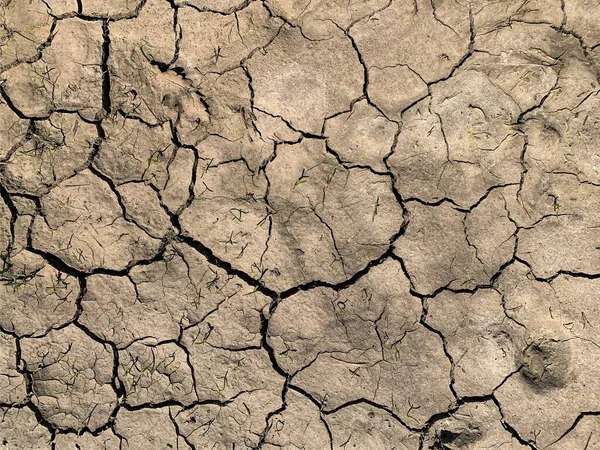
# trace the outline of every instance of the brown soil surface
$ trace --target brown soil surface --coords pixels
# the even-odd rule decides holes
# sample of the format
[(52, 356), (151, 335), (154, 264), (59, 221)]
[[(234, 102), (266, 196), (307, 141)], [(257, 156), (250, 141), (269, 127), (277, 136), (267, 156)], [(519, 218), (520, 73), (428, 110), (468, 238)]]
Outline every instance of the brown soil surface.
[(600, 450), (600, 0), (0, 0), (0, 449), (15, 450)]

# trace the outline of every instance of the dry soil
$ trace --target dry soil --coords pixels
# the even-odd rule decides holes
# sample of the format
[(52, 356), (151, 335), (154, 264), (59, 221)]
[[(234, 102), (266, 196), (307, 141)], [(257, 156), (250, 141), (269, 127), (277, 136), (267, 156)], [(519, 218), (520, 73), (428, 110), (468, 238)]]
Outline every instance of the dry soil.
[(14, 450), (278, 450), (600, 450), (600, 0), (0, 0), (0, 448)]

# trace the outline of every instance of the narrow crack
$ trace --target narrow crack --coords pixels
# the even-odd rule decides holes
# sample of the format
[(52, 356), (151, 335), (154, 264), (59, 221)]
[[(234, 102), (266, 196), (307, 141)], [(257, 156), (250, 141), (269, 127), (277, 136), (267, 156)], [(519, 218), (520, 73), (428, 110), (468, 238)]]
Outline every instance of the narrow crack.
[(111, 42), (110, 37), (109, 20), (104, 20), (102, 24), (103, 40), (101, 57), (102, 85), (102, 105), (106, 116), (111, 115), (111, 95), (110, 97), (111, 90), (110, 71), (108, 62), (110, 55), (110, 46)]

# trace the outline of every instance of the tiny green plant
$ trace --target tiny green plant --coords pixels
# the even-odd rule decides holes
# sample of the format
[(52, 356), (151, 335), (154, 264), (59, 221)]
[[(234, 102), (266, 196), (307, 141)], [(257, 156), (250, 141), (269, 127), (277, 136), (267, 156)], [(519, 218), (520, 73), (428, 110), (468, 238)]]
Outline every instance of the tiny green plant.
[(204, 199), (204, 194), (207, 192), (213, 192), (203, 180), (202, 183), (204, 186), (204, 188), (200, 194), (194, 196), (194, 200), (192, 201), (199, 201)]
[(131, 103), (130, 107), (127, 110), (123, 111), (123, 113), (126, 119), (127, 118), (133, 117), (138, 114), (139, 114), (139, 110), (141, 105), (141, 103), (136, 103), (138, 104)]
[(242, 220), (243, 214), (247, 214), (249, 212), (238, 208), (230, 208), (229, 212), (233, 217), (232, 221), (233, 220), (236, 220), (240, 222), (242, 222)]
[(130, 372), (131, 372), (131, 367), (128, 367), (126, 364), (122, 363), (119, 366), (124, 376), (129, 377), (133, 377)]
[(319, 406), (319, 413), (320, 417), (323, 417), (323, 412), (327, 404), (328, 400), (328, 395), (326, 394), (323, 398)]
[(60, 147), (64, 145), (64, 137), (53, 135), (45, 126), (35, 127), (35, 131), (31, 137), (30, 143), (32, 144), (32, 147), (19, 150), (18, 154), (26, 156), (31, 156), (38, 157), (49, 153), (51, 154), (56, 152)]
[[(52, 77), (52, 74), (56, 69), (45, 64), (44, 63), (44, 68), (34, 67), (33, 70), (33, 80), (35, 88), (42, 96), (48, 93), (54, 94), (54, 90), (58, 79), (60, 74), (57, 74), (55, 78)], [(36, 75), (39, 79), (34, 79)], [(36, 82), (41, 81), (41, 85)]]
[(219, 59), (221, 56), (221, 48), (222, 47), (218, 46), (214, 48), (214, 52), (213, 57), (215, 60), (215, 64), (217, 64)]
[(206, 175), (211, 166), (214, 160), (214, 158), (212, 158), (203, 168), (201, 176), (201, 178), (203, 178), (205, 174)]
[(153, 363), (149, 362), (146, 364), (139, 360), (137, 360), (136, 364), (135, 362), (135, 367), (140, 374), (143, 375), (148, 375), (155, 371), (154, 370)]
[(328, 185), (332, 182), (337, 170), (337, 169), (335, 166), (332, 171), (327, 177), (326, 184)]
[(237, 241), (234, 241), (233, 238), (233, 232), (232, 230), (228, 239), (225, 243), (225, 245), (224, 250), (226, 254), (228, 251), (228, 245), (233, 245), (237, 244)]
[(393, 343), (394, 352), (394, 356), (396, 361), (399, 361), (400, 359), (400, 352), (398, 344), (400, 343), (395, 343), (394, 345)]
[(65, 280), (66, 276), (62, 272), (58, 272), (55, 278), (51, 278), (51, 285), (46, 288), (47, 292), (59, 296), (60, 292), (66, 290), (68, 286)]
[(11, 287), (13, 292), (14, 293), (18, 293), (21, 287), (27, 284), (31, 279), (32, 278), (21, 278), (11, 277), (11, 278), (5, 281), (4, 280), (4, 284)]
[(584, 312), (582, 310), (581, 315), (581, 321), (583, 325), (584, 330), (585, 329), (587, 325), (591, 326), (591, 324), (587, 318)]
[[(394, 350), (394, 354), (396, 361), (400, 360), (400, 345), (408, 333), (408, 331), (404, 331), (402, 335), (394, 342), (390, 345)], [(401, 325), (404, 326), (404, 325), (405, 324)]]
[(171, 354), (162, 361), (159, 366), (159, 370), (163, 371), (167, 371), (167, 370), (175, 361), (175, 353)]
[(224, 380), (221, 388), (216, 380), (215, 379), (214, 383), (216, 387), (216, 391), (220, 397), (225, 398), (224, 393), (228, 385), (228, 375), (229, 371), (227, 370), (223, 376), (219, 376), (216, 378)]
[(224, 399), (225, 399), (225, 397), (224, 393), (225, 389), (224, 388), (220, 388), (216, 382), (215, 381), (215, 386), (216, 386), (214, 390), (218, 394), (219, 398)]
[(83, 255), (83, 250), (81, 249), (76, 249), (76, 250), (72, 252), (71, 256), (76, 260), (81, 263), (85, 258)]
[(366, 302), (369, 306), (371, 305), (372, 297), (373, 297), (372, 293), (368, 292), (366, 288), (363, 288), (362, 293), (362, 298), (363, 302)]
[(294, 190), (298, 185), (299, 185), (306, 182), (307, 179), (309, 178), (307, 174), (306, 176), (307, 170), (304, 168), (303, 168), (300, 176), (296, 181), (293, 187)]
[(553, 209), (556, 216), (558, 216), (560, 212), (560, 208), (561, 206), (559, 203), (559, 198), (557, 195), (549, 194), (548, 194), (553, 200)]
[(280, 359), (284, 359), (286, 358), (290, 360), (290, 362), (293, 362), (293, 359), (292, 354), (298, 351), (296, 350), (291, 347), (285, 342), (284, 341), (285, 350), (284, 350), (278, 354), (280, 355), (278, 355)]
[(372, 220), (374, 223), (375, 217), (376, 217), (378, 213), (378, 209), (380, 205), (379, 201), (379, 197), (377, 197), (376, 202), (375, 202), (373, 211), (372, 216)]
[(256, 227), (257, 229), (261, 227), (265, 224), (267, 219), (269, 216), (269, 214), (267, 214), (257, 223)]
[(252, 290), (242, 295), (248, 296), (246, 295), (251, 295), (257, 292), (260, 288), (260, 284), (257, 284), (253, 286)]
[(160, 160), (160, 150), (156, 150), (151, 154), (147, 160), (147, 165), (148, 169), (153, 163), (158, 163)]
[[(264, 275), (267, 271), (267, 268), (259, 267), (259, 265), (255, 262), (253, 262), (250, 269), (252, 274), (258, 273), (260, 275), (257, 280), (260, 284), (260, 281)], [(261, 265), (262, 267), (262, 262)]]
[(245, 196), (240, 199), (246, 204), (249, 205), (252, 203), (256, 203), (258, 201), (252, 192), (248, 192)]
[(334, 308), (335, 312), (335, 314), (339, 317), (343, 317), (346, 312), (346, 306), (347, 308), (346, 302), (348, 301), (337, 301)]
[(243, 245), (240, 251), (236, 257), (235, 258), (235, 259), (239, 259), (243, 257), (246, 247), (247, 249), (248, 243), (244, 244), (246, 245)]
[[(208, 324), (208, 330), (203, 333), (200, 333), (196, 339), (195, 344), (197, 345), (201, 348), (203, 347), (205, 343), (207, 343), (210, 336), (214, 328), (209, 322)], [(197, 339), (200, 338), (200, 340)]]

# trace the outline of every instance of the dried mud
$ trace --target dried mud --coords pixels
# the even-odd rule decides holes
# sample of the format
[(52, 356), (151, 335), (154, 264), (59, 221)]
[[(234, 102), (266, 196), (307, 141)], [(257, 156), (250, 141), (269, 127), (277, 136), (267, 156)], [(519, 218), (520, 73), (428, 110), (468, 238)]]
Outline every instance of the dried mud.
[(600, 445), (600, 2), (588, 0), (0, 0), (0, 448), (14, 450), (252, 449), (357, 450), (594, 450)]

